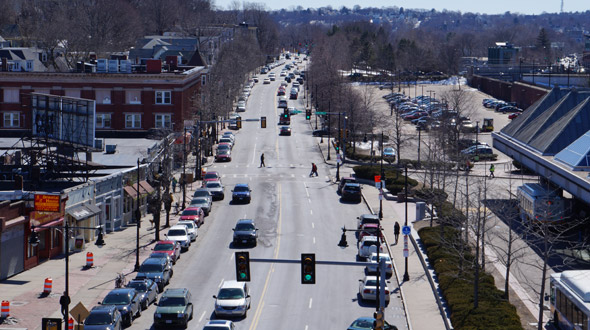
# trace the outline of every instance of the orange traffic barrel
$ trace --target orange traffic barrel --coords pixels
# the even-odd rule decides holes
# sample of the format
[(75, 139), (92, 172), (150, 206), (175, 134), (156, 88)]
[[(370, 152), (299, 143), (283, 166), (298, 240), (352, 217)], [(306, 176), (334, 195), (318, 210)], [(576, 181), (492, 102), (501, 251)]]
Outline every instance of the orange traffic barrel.
[(2, 301), (1, 304), (1, 309), (0, 314), (1, 312), (1, 317), (4, 318), (8, 317), (10, 314), (10, 305), (9, 301)]
[(44, 284), (44, 286), (43, 293), (47, 294), (51, 293), (52, 289), (52, 279), (50, 278), (46, 278)]
[(74, 328), (74, 319), (70, 317), (68, 321), (68, 330), (73, 330)]
[(92, 252), (88, 252), (86, 256), (86, 267), (93, 267), (93, 254)]

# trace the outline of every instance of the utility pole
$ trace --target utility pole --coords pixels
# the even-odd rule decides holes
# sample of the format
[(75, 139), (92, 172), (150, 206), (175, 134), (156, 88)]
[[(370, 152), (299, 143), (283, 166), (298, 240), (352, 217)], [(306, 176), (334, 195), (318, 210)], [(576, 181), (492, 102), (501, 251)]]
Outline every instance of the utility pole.
[(184, 127), (183, 142), (183, 164), (182, 183), (183, 197), (182, 206), (182, 210), (186, 209), (185, 208), (186, 198), (186, 175), (185, 177), (186, 169), (187, 154), (186, 145), (186, 127)]
[(135, 219), (136, 225), (136, 260), (134, 268), (134, 271), (138, 272), (140, 267), (139, 260), (139, 249), (140, 227), (141, 214), (140, 207), (140, 194), (139, 190), (140, 180), (140, 161), (138, 157), (137, 162), (137, 170), (136, 201)]

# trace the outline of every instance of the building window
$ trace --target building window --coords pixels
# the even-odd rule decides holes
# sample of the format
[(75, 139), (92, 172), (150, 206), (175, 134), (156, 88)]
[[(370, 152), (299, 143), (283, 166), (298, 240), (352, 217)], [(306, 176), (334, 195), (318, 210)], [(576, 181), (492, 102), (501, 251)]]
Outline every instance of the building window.
[(27, 60), (26, 63), (26, 71), (33, 71), (33, 61), (31, 60)]
[(125, 128), (141, 128), (141, 114), (126, 114), (125, 117)]
[(80, 98), (81, 94), (81, 93), (80, 89), (66, 89), (65, 92), (65, 96), (69, 97)]
[(19, 89), (11, 88), (6, 88), (3, 90), (4, 98), (4, 103), (18, 103), (20, 102), (19, 93)]
[(203, 86), (205, 86), (206, 82), (206, 75), (202, 75), (201, 78), (202, 87)]
[(156, 114), (155, 117), (155, 128), (163, 128), (170, 129), (172, 128), (171, 119), (171, 114)]
[(3, 124), (5, 128), (11, 128), (20, 127), (20, 122), (19, 117), (20, 119), (20, 113), (16, 112), (8, 112), (3, 114)]
[(169, 91), (156, 91), (156, 104), (171, 104), (171, 92)]
[(95, 93), (95, 99), (97, 104), (111, 104), (111, 91), (109, 90), (96, 90)]
[(141, 104), (141, 91), (137, 90), (127, 90), (126, 92), (126, 96), (127, 104)]
[(111, 114), (109, 113), (97, 113), (96, 116), (96, 128), (110, 128), (111, 126)]

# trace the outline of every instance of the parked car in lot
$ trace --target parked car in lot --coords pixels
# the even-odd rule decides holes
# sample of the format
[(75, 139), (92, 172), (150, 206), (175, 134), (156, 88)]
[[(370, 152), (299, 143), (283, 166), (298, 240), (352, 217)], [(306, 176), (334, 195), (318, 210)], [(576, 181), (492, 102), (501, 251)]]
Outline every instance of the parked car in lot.
[(215, 303), (214, 311), (216, 317), (223, 316), (246, 316), (251, 304), (248, 283), (235, 281), (236, 280), (227, 280), (229, 281), (224, 281), (219, 290), (217, 295), (214, 295)]
[(513, 112), (515, 113), (511, 113), (508, 117), (508, 119), (512, 120), (513, 119), (517, 117), (522, 113), (518, 112)]
[(356, 183), (346, 183), (342, 189), (341, 194), (341, 199), (344, 201), (349, 201), (356, 202), (360, 203), (362, 200), (361, 189), (360, 184)]
[(175, 241), (179, 242), (181, 247), (181, 251), (187, 251), (191, 244), (191, 238), (186, 227), (181, 225), (173, 225), (168, 231), (165, 235), (168, 240)]
[(143, 310), (147, 309), (150, 304), (156, 302), (158, 293), (158, 289), (157, 284), (150, 279), (135, 280), (135, 279), (127, 283), (126, 287), (135, 289), (139, 293), (141, 306)]
[(490, 147), (486, 145), (475, 145), (477, 146), (472, 146), (468, 148), (461, 151), (461, 154), (465, 155), (484, 154), (493, 154), (493, 149)]
[(475, 132), (477, 129), (476, 125), (470, 120), (463, 120), (460, 125), (460, 130), (464, 132)]
[(190, 220), (182, 220), (177, 222), (177, 225), (182, 225), (186, 227), (188, 233), (191, 240), (191, 241), (195, 241), (197, 236), (198, 236), (197, 226), (194, 221)]
[(204, 212), (205, 216), (208, 216), (211, 210), (212, 204), (212, 203), (211, 199), (204, 197), (196, 197), (191, 200), (189, 207), (197, 207), (201, 208)]
[(340, 194), (342, 193), (342, 190), (345, 185), (345, 184), (350, 183), (357, 183), (357, 182), (356, 178), (352, 177), (342, 177), (340, 180), (337, 190), (337, 193)]
[(147, 258), (140, 266), (140, 268), (136, 276), (136, 279), (150, 279), (154, 281), (158, 286), (160, 293), (167, 284), (168, 286), (171, 276), (171, 269), (166, 259), (160, 258)]
[(168, 240), (159, 240), (155, 245), (153, 249), (153, 253), (164, 253), (170, 256), (171, 259), (173, 264), (177, 263), (176, 262), (180, 257), (180, 244), (177, 242), (172, 241)]
[(205, 325), (203, 329), (204, 330), (236, 330), (235, 326), (233, 322), (228, 320), (210, 320)]
[[(377, 296), (376, 291), (377, 293), (377, 284), (378, 284), (376, 276), (367, 275), (363, 279), (359, 280), (359, 296), (361, 300), (376, 300)], [(384, 290), (386, 305), (390, 300), (390, 292), (388, 287), (386, 286)]]
[(180, 220), (183, 221), (191, 221), (198, 227), (200, 227), (204, 222), (205, 214), (203, 210), (199, 207), (188, 207), (181, 213)]
[(389, 162), (391, 162), (395, 161), (396, 157), (396, 152), (394, 148), (390, 147), (387, 147), (383, 149), (383, 158)]
[(121, 314), (117, 308), (113, 305), (99, 305), (92, 308), (87, 316), (84, 321), (84, 330), (123, 330), (123, 323)]
[(116, 307), (121, 314), (123, 321), (126, 326), (131, 326), (134, 318), (141, 316), (141, 308), (140, 297), (135, 289), (131, 288), (117, 288), (109, 292), (100, 303), (102, 305), (111, 305)]
[(188, 322), (193, 319), (194, 309), (192, 302), (192, 296), (189, 290), (185, 288), (170, 288), (165, 291), (158, 302), (157, 307), (154, 313), (154, 328), (167, 328), (175, 326), (180, 326), (184, 328), (188, 328)]
[(237, 183), (232, 191), (232, 202), (235, 203), (241, 202), (250, 203), (251, 199), (251, 190), (248, 184), (246, 183)]
[(233, 245), (247, 244), (255, 246), (257, 245), (258, 231), (254, 222), (254, 220), (250, 219), (241, 219), (237, 221), (235, 228), (233, 228), (234, 233), (233, 234)]

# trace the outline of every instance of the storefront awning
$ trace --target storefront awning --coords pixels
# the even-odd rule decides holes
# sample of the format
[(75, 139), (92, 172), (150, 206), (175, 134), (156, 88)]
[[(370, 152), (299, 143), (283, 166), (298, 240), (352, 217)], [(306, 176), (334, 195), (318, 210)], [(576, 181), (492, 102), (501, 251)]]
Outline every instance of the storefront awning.
[[(150, 194), (154, 192), (154, 188), (145, 181), (140, 181), (139, 188), (139, 192), (142, 197), (148, 194)], [(138, 187), (136, 183), (133, 185), (124, 187), (124, 191), (133, 199), (137, 198), (137, 191)]]
[(36, 225), (38, 227), (35, 227), (35, 231), (39, 232), (44, 230), (49, 229), (52, 227), (59, 226), (63, 224), (64, 219), (62, 216), (61, 218), (47, 222), (42, 224)]
[(95, 215), (101, 212), (100, 208), (94, 205), (90, 204), (85, 204), (77, 206), (76, 206), (71, 209), (65, 211), (78, 221), (83, 220), (87, 218)]

